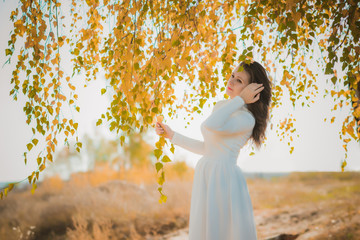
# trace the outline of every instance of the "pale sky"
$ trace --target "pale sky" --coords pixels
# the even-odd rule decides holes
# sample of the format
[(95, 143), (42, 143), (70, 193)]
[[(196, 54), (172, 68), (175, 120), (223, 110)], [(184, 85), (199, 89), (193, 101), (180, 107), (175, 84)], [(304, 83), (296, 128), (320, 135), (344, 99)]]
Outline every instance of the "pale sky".
[[(326, 83), (326, 77), (319, 72), (318, 82), (319, 93), (310, 108), (306, 107), (299, 107), (293, 108), (285, 92), (283, 99), (283, 105), (273, 111), (274, 116), (268, 126), (266, 144), (259, 151), (255, 151), (255, 155), (249, 156), (251, 149), (248, 144), (241, 149), (238, 161), (239, 167), (244, 171), (269, 172), (294, 171), (341, 171), (340, 165), (345, 153), (339, 135), (343, 121), (351, 109), (345, 105), (342, 110), (330, 111), (334, 102), (330, 96), (323, 98), (325, 88), (329, 90), (332, 88), (332, 83)], [(37, 169), (36, 156), (28, 155), (28, 164), (24, 165), (23, 153), (26, 149), (26, 145), (32, 137), (31, 126), (25, 123), (26, 117), (23, 108), (26, 100), (21, 91), (18, 96), (18, 101), (14, 101), (9, 93), (12, 88), (11, 82), (11, 73), (14, 68), (15, 58), (13, 58), (12, 64), (0, 68), (0, 182), (9, 181), (16, 181), (26, 178), (33, 170)], [(88, 88), (82, 88), (79, 93), (79, 99), (80, 113), (72, 111), (75, 120), (79, 122), (78, 132), (80, 140), (85, 133), (95, 136), (94, 129), (97, 120), (110, 104), (107, 95), (100, 95), (100, 89), (105, 86), (104, 78), (102, 74), (98, 79), (89, 83)], [(174, 130), (194, 139), (203, 140), (199, 125), (208, 117), (212, 109), (207, 103), (202, 115), (194, 113), (194, 119), (189, 118), (186, 112), (179, 109), (179, 115), (177, 119), (169, 119), (166, 110), (163, 114), (165, 123)], [(0, 29), (2, 33), (0, 37), (0, 60), (1, 67), (6, 60), (5, 53), (12, 24), (9, 19), (10, 14), (16, 5), (18, 1), (6, 1), (0, 3)], [(282, 142), (276, 132), (276, 124), (281, 120), (290, 116), (291, 113), (296, 119), (295, 126), (297, 130), (292, 136), (294, 140), (290, 145), (296, 147), (291, 155), (289, 152), (290, 148), (287, 143), (287, 137)], [(352, 141), (348, 145), (348, 154), (346, 170), (360, 170), (360, 144)], [(185, 158), (188, 164), (194, 167), (201, 156), (192, 153), (175, 145), (175, 157), (168, 148), (167, 153), (172, 159)], [(180, 103), (184, 92), (187, 86), (183, 83), (178, 83), (175, 93)], [(108, 136), (117, 136), (101, 125), (98, 130)], [(154, 129), (151, 135), (150, 145), (155, 143), (158, 138)], [(218, 91), (219, 95), (209, 102), (224, 99), (224, 94)], [(63, 140), (58, 140), (58, 148), (63, 147)], [(83, 82), (76, 84), (78, 90), (83, 86)], [(330, 120), (332, 116), (336, 116), (335, 122), (331, 124)], [(186, 122), (190, 122), (192, 124), (185, 129)], [(270, 129), (270, 123), (274, 122), (274, 128)], [(68, 70), (71, 74), (71, 65)], [(40, 141), (37, 147), (41, 146)], [(328, 119), (325, 123), (324, 118)]]

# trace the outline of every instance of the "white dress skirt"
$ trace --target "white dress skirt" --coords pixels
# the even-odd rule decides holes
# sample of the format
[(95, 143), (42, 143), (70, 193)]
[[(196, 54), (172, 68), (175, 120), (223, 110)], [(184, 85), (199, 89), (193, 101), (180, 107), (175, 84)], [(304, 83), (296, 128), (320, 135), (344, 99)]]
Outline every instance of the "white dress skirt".
[(257, 240), (256, 225), (254, 219), (253, 208), (246, 181), (244, 177), (241, 169), (237, 164), (237, 158), (241, 149), (250, 137), (255, 124), (255, 118), (248, 109), (243, 99), (239, 96), (235, 96), (234, 98), (217, 102), (211, 114), (201, 125), (201, 130), (204, 141), (193, 139), (176, 132), (170, 142), (196, 154), (203, 155), (196, 164), (192, 189), (190, 214), (189, 223), (189, 240)]

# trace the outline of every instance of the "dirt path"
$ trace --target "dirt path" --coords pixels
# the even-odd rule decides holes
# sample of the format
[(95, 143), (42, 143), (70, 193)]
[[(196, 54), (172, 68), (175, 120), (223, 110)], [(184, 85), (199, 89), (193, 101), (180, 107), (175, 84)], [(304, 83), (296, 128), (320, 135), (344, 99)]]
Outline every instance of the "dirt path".
[[(264, 239), (284, 239), (288, 240), (293, 239), (299, 240), (320, 239), (360, 239), (360, 205), (353, 209), (350, 207), (349, 212), (343, 211), (343, 207), (350, 203), (340, 200), (330, 202), (317, 204), (304, 204), (293, 207), (285, 207), (281, 209), (257, 210), (254, 212), (256, 220), (259, 240)], [(161, 240), (188, 240), (188, 228), (185, 228), (156, 239)]]
[[(254, 213), (259, 240), (274, 240), (279, 239), (290, 240), (294, 239), (299, 240), (312, 240), (310, 239), (323, 240), (333, 239), (340, 240), (360, 240), (360, 185), (358, 179), (353, 177), (347, 179), (345, 174), (333, 176), (317, 174), (303, 180), (285, 178), (274, 181), (249, 181), (249, 188), (254, 204)], [(188, 240), (188, 227), (162, 237), (161, 240)]]

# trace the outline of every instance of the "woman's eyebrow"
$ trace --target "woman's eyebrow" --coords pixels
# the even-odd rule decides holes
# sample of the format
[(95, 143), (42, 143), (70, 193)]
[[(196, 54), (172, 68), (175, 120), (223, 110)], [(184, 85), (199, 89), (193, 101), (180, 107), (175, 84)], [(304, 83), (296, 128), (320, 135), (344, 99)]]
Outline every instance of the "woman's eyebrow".
[(233, 73), (233, 75), (237, 78), (238, 78), (243, 81), (244, 81), (241, 77), (237, 76)]

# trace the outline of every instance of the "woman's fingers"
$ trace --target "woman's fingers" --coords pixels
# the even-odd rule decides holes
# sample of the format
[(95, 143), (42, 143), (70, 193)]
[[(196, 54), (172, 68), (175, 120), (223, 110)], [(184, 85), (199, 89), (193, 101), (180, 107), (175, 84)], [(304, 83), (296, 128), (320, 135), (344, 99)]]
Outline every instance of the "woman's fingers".
[(157, 122), (156, 127), (156, 131), (158, 135), (160, 135), (166, 133), (165, 127), (161, 124), (161, 123)]
[(259, 87), (254, 91), (258, 92), (262, 91), (264, 88), (264, 86), (261, 86)]

